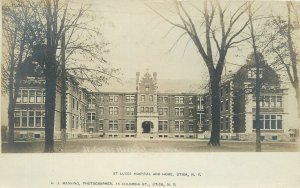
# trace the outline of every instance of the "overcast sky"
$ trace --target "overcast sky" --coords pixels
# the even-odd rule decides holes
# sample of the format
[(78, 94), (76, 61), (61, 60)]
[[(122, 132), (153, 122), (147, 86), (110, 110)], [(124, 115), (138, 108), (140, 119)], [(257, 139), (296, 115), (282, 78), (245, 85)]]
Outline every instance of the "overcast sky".
[[(168, 33), (169, 29), (173, 27), (166, 22), (159, 16), (152, 11), (146, 4), (157, 10), (170, 19), (181, 23), (177, 15), (170, 12), (174, 10), (172, 1), (151, 0), (88, 0), (91, 4), (91, 10), (95, 13), (97, 20), (102, 29), (104, 37), (110, 44), (109, 48), (111, 51), (106, 58), (112, 65), (121, 69), (122, 77), (127, 77), (131, 78), (135, 77), (135, 72), (145, 72), (146, 68), (151, 72), (158, 72), (158, 78), (169, 79), (185, 79), (189, 80), (202, 79), (207, 80), (207, 69), (193, 42), (187, 43), (189, 39), (187, 35), (180, 40), (173, 50), (169, 51), (182, 32), (180, 29), (174, 29)], [(245, 63), (246, 56), (250, 53), (246, 46), (250, 44), (245, 43), (240, 49), (230, 49), (227, 57), (227, 61), (234, 64), (241, 64)], [(273, 13), (284, 12), (281, 8), (286, 6), (280, 2), (274, 2), (272, 3), (265, 3), (261, 9), (263, 14), (268, 14), (272, 11)], [(191, 15), (198, 21), (199, 12), (196, 12), (194, 7), (202, 8), (202, 1), (187, 0), (186, 6), (191, 11)], [(228, 64), (225, 71), (236, 70), (239, 66)], [(229, 10), (235, 8), (235, 4), (231, 2)]]

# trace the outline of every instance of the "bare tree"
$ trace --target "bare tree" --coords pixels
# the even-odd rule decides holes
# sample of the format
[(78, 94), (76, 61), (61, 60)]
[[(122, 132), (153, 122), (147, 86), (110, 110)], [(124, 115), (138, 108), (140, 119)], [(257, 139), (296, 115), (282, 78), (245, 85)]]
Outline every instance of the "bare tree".
[[(11, 4), (3, 6), (3, 32), (2, 34), (4, 39), (3, 46), (6, 52), (8, 52), (3, 54), (4, 60), (2, 64), (2, 92), (7, 92), (9, 97), (8, 104), (8, 115), (9, 137), (8, 141), (10, 145), (14, 143), (14, 111), (21, 80), (26, 76), (28, 69), (23, 65), (28, 65), (33, 59), (27, 56), (32, 50), (30, 47), (31, 39), (26, 34), (28, 28), (28, 24), (32, 24), (34, 20), (31, 16), (29, 9), (26, 7), (21, 8), (19, 7), (8, 6), (13, 4), (12, 2)], [(22, 20), (27, 19), (26, 23)]]
[(295, 91), (295, 96), (297, 100), (298, 114), (300, 118), (300, 91), (299, 74), (298, 70), (299, 62), (297, 52), (298, 49), (297, 44), (297, 33), (299, 33), (299, 27), (300, 29), (298, 10), (297, 3), (288, 1), (286, 4), (287, 12), (287, 16), (279, 15), (281, 16), (273, 16), (271, 20), (269, 20), (264, 26), (269, 29), (264, 32), (268, 34), (264, 39), (271, 41), (267, 47), (266, 50), (271, 57), (272, 57), (274, 61), (274, 65), (279, 69), (283, 69), (288, 77), (288, 79)]
[(249, 17), (243, 17), (247, 15), (247, 8), (248, 4), (244, 2), (234, 9), (230, 8), (231, 5), (228, 1), (225, 6), (222, 6), (219, 0), (203, 0), (203, 10), (194, 6), (198, 11), (202, 17), (203, 22), (197, 23), (192, 17), (189, 11), (182, 5), (186, 2), (176, 1), (176, 5), (177, 15), (179, 16), (181, 23), (176, 23), (167, 18), (156, 10), (152, 8), (157, 14), (174, 27), (180, 28), (183, 32), (182, 36), (187, 34), (194, 43), (208, 70), (210, 81), (210, 87), (212, 107), (212, 124), (211, 135), (209, 145), (216, 146), (220, 145), (220, 100), (219, 89), (221, 78), (225, 63), (226, 56), (229, 50), (230, 49), (235, 47), (240, 43), (249, 39), (250, 38), (243, 35), (243, 32), (249, 23)]
[[(20, 19), (27, 26), (24, 31), (27, 38), (30, 38), (28, 46), (32, 49), (31, 54), (28, 58), (28, 62), (32, 63), (32, 61), (38, 62), (40, 67), (43, 69), (43, 73), (46, 82), (45, 87), (46, 98), (45, 105), (45, 110), (46, 114), (45, 119), (45, 152), (54, 152), (54, 125), (55, 103), (57, 84), (57, 79), (61, 74), (61, 67), (62, 57), (68, 64), (69, 75), (77, 76), (84, 81), (89, 81), (98, 86), (108, 81), (109, 78), (114, 77), (117, 70), (110, 67), (103, 57), (104, 53), (108, 52), (106, 47), (107, 43), (103, 42), (99, 30), (89, 26), (87, 21), (83, 19), (88, 13), (88, 6), (83, 5), (78, 9), (69, 9), (69, 1), (49, 0), (45, 0), (40, 2), (29, 0), (16, 0), (16, 4), (12, 3), (12, 7), (18, 6), (21, 12)], [(60, 49), (63, 32), (66, 34), (65, 50)], [(25, 8), (30, 10), (30, 15), (34, 22), (29, 22), (24, 15), (26, 13)], [(82, 56), (84, 60), (77, 61)]]

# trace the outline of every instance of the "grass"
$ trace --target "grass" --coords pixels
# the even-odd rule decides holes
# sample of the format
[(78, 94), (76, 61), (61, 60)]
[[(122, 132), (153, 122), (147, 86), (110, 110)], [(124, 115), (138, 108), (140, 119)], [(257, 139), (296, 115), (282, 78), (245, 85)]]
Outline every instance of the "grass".
[[(144, 152), (255, 152), (255, 142), (230, 141), (221, 141), (221, 146), (217, 147), (211, 147), (207, 145), (208, 141), (207, 140), (191, 139), (156, 139), (152, 140), (140, 139), (133, 139), (130, 138), (126, 139), (80, 139), (68, 140), (64, 151), (61, 150), (61, 141), (55, 141), (55, 152), (60, 153), (121, 153)], [(2, 153), (43, 153), (44, 141), (37, 141), (35, 142), (16, 142), (13, 147), (10, 146), (6, 143), (2, 143)], [(262, 152), (299, 152), (299, 144), (294, 142), (262, 142)]]

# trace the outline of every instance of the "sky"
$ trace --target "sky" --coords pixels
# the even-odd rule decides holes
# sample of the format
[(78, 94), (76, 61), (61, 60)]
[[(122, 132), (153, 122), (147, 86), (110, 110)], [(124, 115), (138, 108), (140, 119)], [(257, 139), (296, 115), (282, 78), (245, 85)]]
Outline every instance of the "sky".
[[(95, 15), (96, 21), (101, 27), (104, 38), (111, 44), (109, 45), (110, 53), (106, 57), (113, 67), (120, 68), (121, 72), (120, 78), (124, 80), (128, 78), (135, 78), (136, 72), (141, 72), (142, 74), (147, 70), (158, 73), (158, 80), (164, 80), (168, 79), (177, 80), (191, 80), (195, 80), (207, 83), (208, 79), (208, 74), (207, 69), (192, 40), (188, 43), (189, 37), (185, 36), (172, 48), (174, 43), (182, 33), (181, 29), (176, 29), (169, 30), (173, 27), (165, 21), (153, 11), (149, 7), (149, 6), (176, 23), (181, 23), (178, 17), (174, 12), (174, 5), (171, 0), (108, 0), (86, 0), (92, 5), (91, 10)], [(225, 73), (234, 72), (244, 64), (248, 54), (252, 52), (249, 43), (244, 43), (238, 48), (230, 49), (226, 58), (227, 64), (224, 71)], [(284, 2), (276, 1), (265, 1), (263, 4), (257, 3), (253, 8), (262, 7), (257, 10), (257, 14), (266, 15), (274, 14), (275, 15), (279, 14), (286, 15), (285, 8), (286, 6)], [(290, 88), (287, 106), (289, 115), (288, 124), (292, 127), (298, 127), (299, 120), (295, 121), (297, 109), (295, 104), (294, 91)], [(199, 13), (195, 7), (202, 7), (202, 2), (198, 0), (187, 0), (185, 4), (195, 22), (199, 23)], [(237, 8), (238, 4), (231, 3), (228, 10)], [(256, 22), (254, 26), (259, 26), (262, 22)], [(226, 4), (221, 1), (222, 7)], [(245, 16), (240, 22), (244, 22)]]
[[(121, 69), (121, 78), (134, 78), (136, 72), (144, 72), (149, 68), (149, 72), (158, 72), (158, 78), (167, 79), (199, 80), (200, 79), (207, 80), (208, 71), (205, 65), (193, 42), (188, 40), (191, 39), (186, 35), (172, 48), (173, 45), (182, 33), (182, 30), (176, 28), (168, 32), (173, 27), (151, 10), (148, 6), (153, 8), (175, 22), (180, 23), (178, 17), (174, 12), (174, 7), (172, 1), (151, 0), (112, 0), (108, 1), (102, 0), (87, 0), (91, 5), (91, 11), (95, 14), (96, 22), (101, 28), (105, 39), (110, 43), (109, 48), (111, 52), (106, 57), (113, 67), (117, 67)], [(226, 61), (232, 63), (226, 65), (225, 72), (234, 71), (241, 67), (232, 64), (241, 65), (245, 63), (245, 59), (250, 52), (249, 44), (245, 43), (238, 49), (234, 48), (229, 50)], [(192, 18), (199, 22), (199, 12), (193, 7), (202, 7), (202, 1), (186, 0), (187, 7), (191, 12)], [(260, 10), (264, 14), (282, 12), (283, 3), (278, 2), (271, 4), (272, 9), (266, 9), (266, 7), (271, 8), (269, 3), (265, 4)], [(236, 8), (237, 4), (231, 3), (230, 8)]]

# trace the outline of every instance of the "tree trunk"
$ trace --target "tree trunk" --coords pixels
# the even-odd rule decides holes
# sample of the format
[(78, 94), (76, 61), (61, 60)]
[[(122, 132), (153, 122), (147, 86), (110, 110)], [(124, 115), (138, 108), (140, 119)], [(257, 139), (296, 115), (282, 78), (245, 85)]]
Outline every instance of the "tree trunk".
[(210, 140), (208, 144), (214, 146), (220, 146), (220, 101), (219, 88), (220, 78), (216, 77), (211, 77), (210, 83), (211, 85), (211, 94), (212, 112), (211, 110), (212, 116), (212, 124), (211, 135)]
[(45, 81), (46, 79), (45, 88), (46, 97), (45, 102), (45, 113), (46, 111), (45, 118), (45, 143), (44, 152), (54, 152), (54, 125), (55, 117), (56, 87), (56, 69), (55, 52), (54, 54), (50, 52), (49, 54), (50, 58), (46, 60), (47, 67), (45, 73)]
[(14, 143), (14, 114), (15, 104), (13, 102), (13, 95), (11, 91), (9, 91), (9, 98), (8, 115), (8, 122), (9, 128), (8, 137), (8, 141), (9, 145), (13, 145)]
[(61, 71), (61, 127), (62, 145), (62, 149), (64, 152), (66, 141), (66, 104), (66, 88), (67, 90), (66, 82), (66, 78), (65, 61), (65, 34), (63, 31), (62, 38), (62, 44), (61, 42), (62, 54)]

